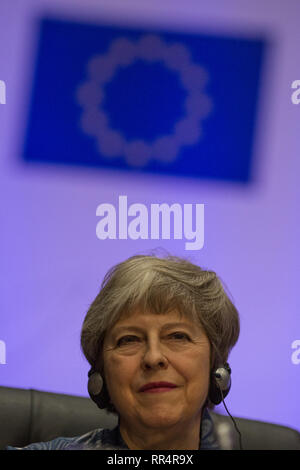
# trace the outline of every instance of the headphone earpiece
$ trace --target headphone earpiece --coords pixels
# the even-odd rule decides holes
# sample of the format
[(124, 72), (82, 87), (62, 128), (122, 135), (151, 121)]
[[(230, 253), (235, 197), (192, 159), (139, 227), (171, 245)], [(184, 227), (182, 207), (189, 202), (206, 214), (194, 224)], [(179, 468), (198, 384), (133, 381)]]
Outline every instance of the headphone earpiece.
[(216, 405), (220, 403), (228, 394), (230, 390), (231, 386), (231, 369), (228, 363), (225, 363), (224, 366), (216, 368), (213, 372), (212, 370), (211, 379), (209, 393), (209, 398), (212, 403)]
[(103, 380), (101, 375), (99, 372), (95, 371), (92, 367), (88, 373), (89, 380), (88, 378), (88, 392), (90, 396), (91, 399), (96, 403), (98, 407), (102, 409), (103, 407), (101, 394), (103, 387)]

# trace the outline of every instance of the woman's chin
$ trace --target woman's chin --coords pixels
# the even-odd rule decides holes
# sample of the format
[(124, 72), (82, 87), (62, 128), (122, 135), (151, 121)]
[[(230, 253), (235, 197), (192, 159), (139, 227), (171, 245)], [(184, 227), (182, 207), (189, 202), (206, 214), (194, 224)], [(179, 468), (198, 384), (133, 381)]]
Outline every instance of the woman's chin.
[(150, 410), (148, 411), (140, 417), (142, 423), (150, 428), (159, 428), (161, 429), (170, 427), (175, 425), (180, 422), (180, 417), (179, 413), (173, 413), (169, 410)]

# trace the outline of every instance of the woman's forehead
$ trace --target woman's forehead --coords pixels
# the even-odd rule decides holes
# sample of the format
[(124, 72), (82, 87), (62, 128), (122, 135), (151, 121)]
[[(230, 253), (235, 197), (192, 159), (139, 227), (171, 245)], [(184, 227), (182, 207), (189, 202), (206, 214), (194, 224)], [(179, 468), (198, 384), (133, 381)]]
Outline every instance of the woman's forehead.
[(193, 319), (191, 315), (187, 315), (180, 311), (176, 309), (165, 312), (160, 313), (152, 312), (149, 310), (144, 311), (138, 308), (134, 310), (121, 315), (120, 317), (110, 329), (111, 330), (115, 330), (121, 327), (141, 325), (142, 326), (146, 326), (150, 324), (161, 326), (167, 325), (172, 323), (177, 324), (182, 326), (186, 325), (187, 326), (194, 327), (195, 325), (200, 326), (198, 320), (197, 322)]

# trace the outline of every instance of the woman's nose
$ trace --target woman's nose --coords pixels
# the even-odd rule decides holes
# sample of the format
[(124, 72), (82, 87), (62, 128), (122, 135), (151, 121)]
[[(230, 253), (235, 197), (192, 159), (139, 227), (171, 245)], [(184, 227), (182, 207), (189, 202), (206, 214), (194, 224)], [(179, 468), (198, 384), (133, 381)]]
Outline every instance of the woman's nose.
[(168, 364), (168, 361), (166, 357), (163, 352), (162, 348), (160, 344), (156, 342), (155, 344), (148, 344), (144, 353), (142, 360), (142, 366), (147, 369), (158, 368), (166, 368)]

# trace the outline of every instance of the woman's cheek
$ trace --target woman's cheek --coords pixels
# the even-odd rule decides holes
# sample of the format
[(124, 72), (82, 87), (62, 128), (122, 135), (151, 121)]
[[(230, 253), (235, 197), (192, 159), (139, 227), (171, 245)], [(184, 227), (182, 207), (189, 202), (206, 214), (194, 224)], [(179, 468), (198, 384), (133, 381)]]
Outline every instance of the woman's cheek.
[(119, 355), (110, 355), (105, 362), (105, 366), (106, 376), (109, 382), (113, 384), (116, 383), (124, 383), (124, 381), (128, 380), (130, 375), (131, 367), (131, 362), (126, 357)]

